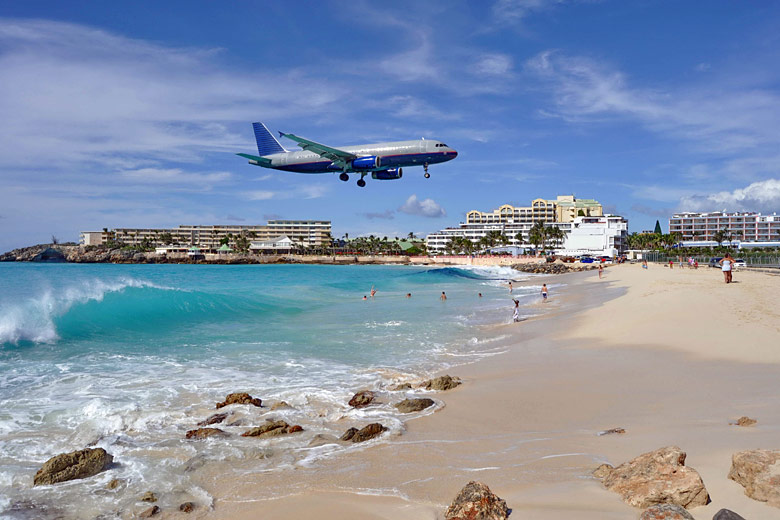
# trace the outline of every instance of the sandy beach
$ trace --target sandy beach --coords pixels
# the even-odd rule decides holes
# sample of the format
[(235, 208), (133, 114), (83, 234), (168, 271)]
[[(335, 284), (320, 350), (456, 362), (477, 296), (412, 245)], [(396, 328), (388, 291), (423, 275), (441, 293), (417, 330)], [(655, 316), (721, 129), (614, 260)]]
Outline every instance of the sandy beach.
[[(727, 479), (733, 453), (744, 449), (780, 448), (780, 410), (777, 406), (780, 321), (776, 304), (780, 277), (762, 273), (736, 272), (734, 284), (726, 285), (716, 269), (669, 269), (653, 264), (647, 271), (634, 264), (609, 267), (600, 281), (596, 273), (576, 273), (524, 282), (535, 286), (546, 280), (552, 291), (543, 316), (517, 324), (500, 325), (497, 332), (510, 335), (503, 353), (456, 370), (465, 382), (460, 388), (434, 396), (447, 402), (443, 411), (406, 423), (406, 430), (388, 442), (282, 472), (251, 473), (251, 461), (227, 474), (204, 474), (204, 486), (216, 496), (215, 510), (200, 515), (211, 518), (442, 519), (445, 508), (465, 483), (480, 480), (508, 502), (513, 517), (528, 519), (636, 519), (641, 511), (624, 504), (618, 495), (604, 489), (590, 474), (602, 461), (615, 465), (662, 446), (677, 445), (688, 453), (687, 465), (699, 471), (713, 502), (689, 511), (697, 519), (710, 519), (720, 508), (728, 508), (750, 519), (780, 519), (780, 510), (746, 497), (741, 486)], [(759, 421), (748, 428), (728, 424), (745, 414)], [(597, 432), (614, 427), (625, 428), (626, 434), (599, 436)]]

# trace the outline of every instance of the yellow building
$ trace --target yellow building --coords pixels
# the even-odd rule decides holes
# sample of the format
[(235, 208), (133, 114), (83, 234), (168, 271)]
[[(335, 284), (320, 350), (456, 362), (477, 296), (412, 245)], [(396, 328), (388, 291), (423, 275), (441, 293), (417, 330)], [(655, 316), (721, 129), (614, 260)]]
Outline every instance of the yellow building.
[(516, 223), (533, 223), (538, 221), (551, 223), (556, 222), (569, 223), (579, 216), (603, 216), (603, 209), (601, 204), (592, 199), (577, 199), (572, 195), (558, 195), (556, 200), (534, 199), (529, 207), (517, 207), (507, 204), (501, 206), (491, 212), (482, 212), (474, 209), (466, 214), (466, 224), (494, 224), (511, 222)]

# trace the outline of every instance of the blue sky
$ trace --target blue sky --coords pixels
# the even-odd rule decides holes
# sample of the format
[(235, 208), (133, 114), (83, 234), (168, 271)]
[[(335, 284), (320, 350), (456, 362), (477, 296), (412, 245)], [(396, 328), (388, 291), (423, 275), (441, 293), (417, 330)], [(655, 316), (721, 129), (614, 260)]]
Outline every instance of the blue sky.
[[(167, 227), (182, 224), (259, 224), (270, 218), (331, 219), (335, 236), (424, 234), (460, 222), (469, 209), (489, 210), (505, 203), (527, 205), (532, 198), (568, 194), (600, 200), (609, 211), (628, 217), (631, 232), (651, 228), (677, 210), (780, 210), (780, 3), (715, 0), (711, 2), (555, 0), (346, 2), (72, 2), (30, 0), (0, 4), (0, 251), (49, 240), (52, 233), (62, 240), (78, 240), (78, 231), (118, 227)], [(430, 168), (432, 177), (424, 180), (421, 168), (407, 169), (402, 181), (370, 181), (364, 190), (328, 174), (311, 176), (260, 169), (233, 154), (255, 150), (251, 121), (335, 146), (424, 137), (440, 139), (460, 152), (456, 160)]]

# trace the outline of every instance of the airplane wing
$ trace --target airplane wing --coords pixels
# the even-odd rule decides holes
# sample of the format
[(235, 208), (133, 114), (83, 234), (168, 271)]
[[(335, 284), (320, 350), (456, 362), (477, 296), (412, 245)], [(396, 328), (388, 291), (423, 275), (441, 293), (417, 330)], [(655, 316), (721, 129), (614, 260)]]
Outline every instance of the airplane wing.
[(304, 150), (311, 151), (338, 164), (344, 164), (358, 157), (357, 156), (349, 152), (334, 148), (291, 134), (279, 132), (281, 137), (285, 137), (294, 141)]

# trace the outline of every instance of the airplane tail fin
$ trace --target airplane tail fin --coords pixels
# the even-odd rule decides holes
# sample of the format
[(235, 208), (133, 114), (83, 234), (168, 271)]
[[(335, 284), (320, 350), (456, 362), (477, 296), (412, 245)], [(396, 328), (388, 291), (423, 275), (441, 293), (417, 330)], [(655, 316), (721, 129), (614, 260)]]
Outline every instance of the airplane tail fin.
[(260, 156), (265, 156), (267, 155), (287, 152), (270, 132), (264, 124), (260, 122), (255, 122), (253, 125), (254, 132), (257, 144), (258, 151)]

